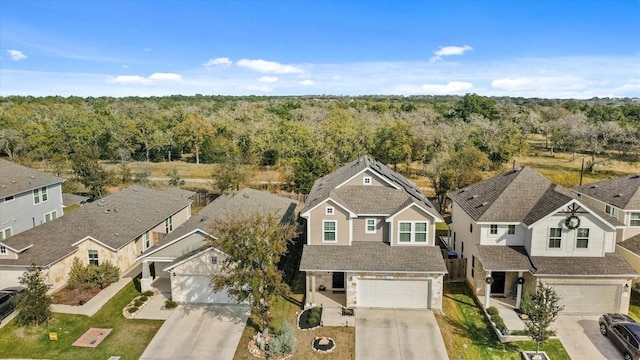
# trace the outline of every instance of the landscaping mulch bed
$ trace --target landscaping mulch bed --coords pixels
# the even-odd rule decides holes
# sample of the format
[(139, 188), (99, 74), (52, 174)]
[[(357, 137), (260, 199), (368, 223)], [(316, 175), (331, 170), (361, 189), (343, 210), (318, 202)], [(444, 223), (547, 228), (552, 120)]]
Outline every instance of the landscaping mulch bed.
[[(310, 317), (312, 309), (307, 309), (302, 312), (298, 317), (298, 328), (302, 330), (309, 330), (314, 329), (320, 326), (320, 321), (318, 324), (312, 325), (309, 324), (308, 321)], [(322, 309), (320, 309), (320, 320), (322, 317)]]
[(71, 305), (76, 306), (85, 304), (87, 302), (100, 292), (101, 290), (100, 288), (88, 289), (75, 289), (73, 290), (66, 287), (53, 294), (53, 303), (58, 304)]
[(312, 345), (313, 350), (317, 352), (332, 352), (335, 347), (335, 342), (333, 339), (325, 337), (316, 337), (313, 342)]

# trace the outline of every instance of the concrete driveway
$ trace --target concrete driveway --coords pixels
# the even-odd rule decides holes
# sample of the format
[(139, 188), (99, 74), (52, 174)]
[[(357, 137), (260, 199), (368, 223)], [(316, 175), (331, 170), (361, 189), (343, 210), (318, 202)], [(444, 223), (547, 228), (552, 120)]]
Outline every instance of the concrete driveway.
[(403, 360), (415, 359), (425, 360), (430, 359), (437, 360), (448, 359), (448, 357), (442, 336), (432, 311), (426, 310), (362, 309), (356, 309), (356, 360), (370, 360), (374, 359)]
[(571, 359), (586, 359), (593, 360), (622, 359), (623, 355), (613, 344), (608, 338), (600, 334), (599, 329), (599, 316), (579, 315), (559, 315), (553, 326), (558, 330), (556, 332)]
[(232, 360), (246, 323), (250, 309), (246, 306), (198, 305), (180, 305), (168, 318), (154, 337), (140, 358), (147, 360), (176, 359), (203, 359)]

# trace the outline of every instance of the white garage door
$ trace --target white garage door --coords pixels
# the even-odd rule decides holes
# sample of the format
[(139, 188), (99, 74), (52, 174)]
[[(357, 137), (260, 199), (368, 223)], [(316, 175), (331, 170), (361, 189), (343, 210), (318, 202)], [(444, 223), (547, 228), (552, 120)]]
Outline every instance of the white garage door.
[(228, 295), (226, 291), (214, 292), (210, 284), (210, 277), (206, 276), (182, 275), (178, 275), (173, 277), (172, 278), (172, 297), (174, 301), (182, 303), (201, 304), (237, 304), (237, 302)]
[(11, 269), (12, 270), (0, 269), (0, 290), (9, 287), (22, 286), (19, 282), (19, 278), (24, 274), (25, 270), (23, 269), (19, 270), (15, 270)]
[(393, 280), (371, 279), (359, 279), (357, 285), (358, 307), (398, 308), (429, 308), (429, 280)]
[(583, 284), (579, 285), (556, 285), (550, 284), (556, 291), (561, 298), (560, 303), (565, 306), (563, 313), (586, 313), (599, 314), (618, 311), (619, 297), (619, 285), (598, 285), (600, 284), (586, 285)]

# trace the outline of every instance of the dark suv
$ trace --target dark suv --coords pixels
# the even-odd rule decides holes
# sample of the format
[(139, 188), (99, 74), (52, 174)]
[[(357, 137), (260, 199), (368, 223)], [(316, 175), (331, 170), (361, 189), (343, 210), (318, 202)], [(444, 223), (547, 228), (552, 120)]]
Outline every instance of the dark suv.
[(600, 331), (603, 335), (608, 336), (610, 339), (624, 355), (624, 360), (636, 360), (640, 359), (640, 323), (638, 323), (630, 317), (624, 314), (608, 313), (601, 316), (599, 321)]
[(13, 312), (16, 306), (14, 301), (14, 297), (18, 294), (22, 293), (25, 289), (22, 287), (11, 287), (0, 290), (0, 322), (9, 315)]

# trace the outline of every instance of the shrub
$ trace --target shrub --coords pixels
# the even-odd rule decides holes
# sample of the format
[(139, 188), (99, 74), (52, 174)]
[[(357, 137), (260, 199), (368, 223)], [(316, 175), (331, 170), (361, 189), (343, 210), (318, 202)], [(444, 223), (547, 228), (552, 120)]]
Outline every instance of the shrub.
[(144, 301), (140, 300), (142, 299), (137, 299), (134, 301), (134, 305), (137, 307), (141, 307), (139, 306), (143, 305)]
[(321, 313), (321, 308), (317, 307), (315, 307), (310, 310), (311, 315), (314, 315), (315, 314), (319, 316)]
[(75, 257), (73, 260), (69, 273), (68, 286), (70, 289), (74, 290), (78, 288), (83, 284), (86, 277), (86, 268), (81, 262), (79, 258)]
[(148, 300), (148, 296), (144, 295), (141, 295), (139, 298), (140, 300), (144, 302)]
[(103, 288), (113, 283), (118, 281), (120, 277), (120, 269), (109, 261), (108, 260), (103, 262), (99, 265), (97, 270), (98, 274), (98, 283), (102, 289)]
[(119, 268), (107, 260), (98, 266), (90, 264), (86, 266), (83, 265), (80, 259), (76, 257), (73, 261), (69, 274), (68, 287), (73, 290), (78, 288), (91, 289), (98, 287), (103, 288), (114, 282), (119, 281)]
[(310, 326), (315, 326), (319, 324), (319, 319), (317, 318), (311, 317), (307, 320), (307, 324)]
[(152, 290), (149, 290), (145, 291), (141, 294), (148, 297), (150, 297), (154, 295), (154, 294)]
[(130, 313), (135, 313), (139, 308), (136, 306), (132, 306), (130, 307), (126, 310)]
[(282, 346), (281, 341), (279, 337), (274, 337), (269, 343), (269, 348), (268, 352), (269, 358), (274, 358), (279, 355), (282, 354)]
[(282, 324), (281, 332), (279, 336), (281, 348), (282, 353), (287, 354), (293, 353), (295, 346), (296, 339), (295, 336), (295, 332), (293, 328), (289, 323), (286, 322)]
[(500, 313), (499, 312), (497, 308), (498, 307), (493, 306), (489, 306), (491, 307), (487, 308), (487, 313), (492, 317)]
[(178, 304), (175, 301), (171, 300), (167, 300), (165, 303), (164, 307), (167, 309), (171, 309), (176, 308)]

